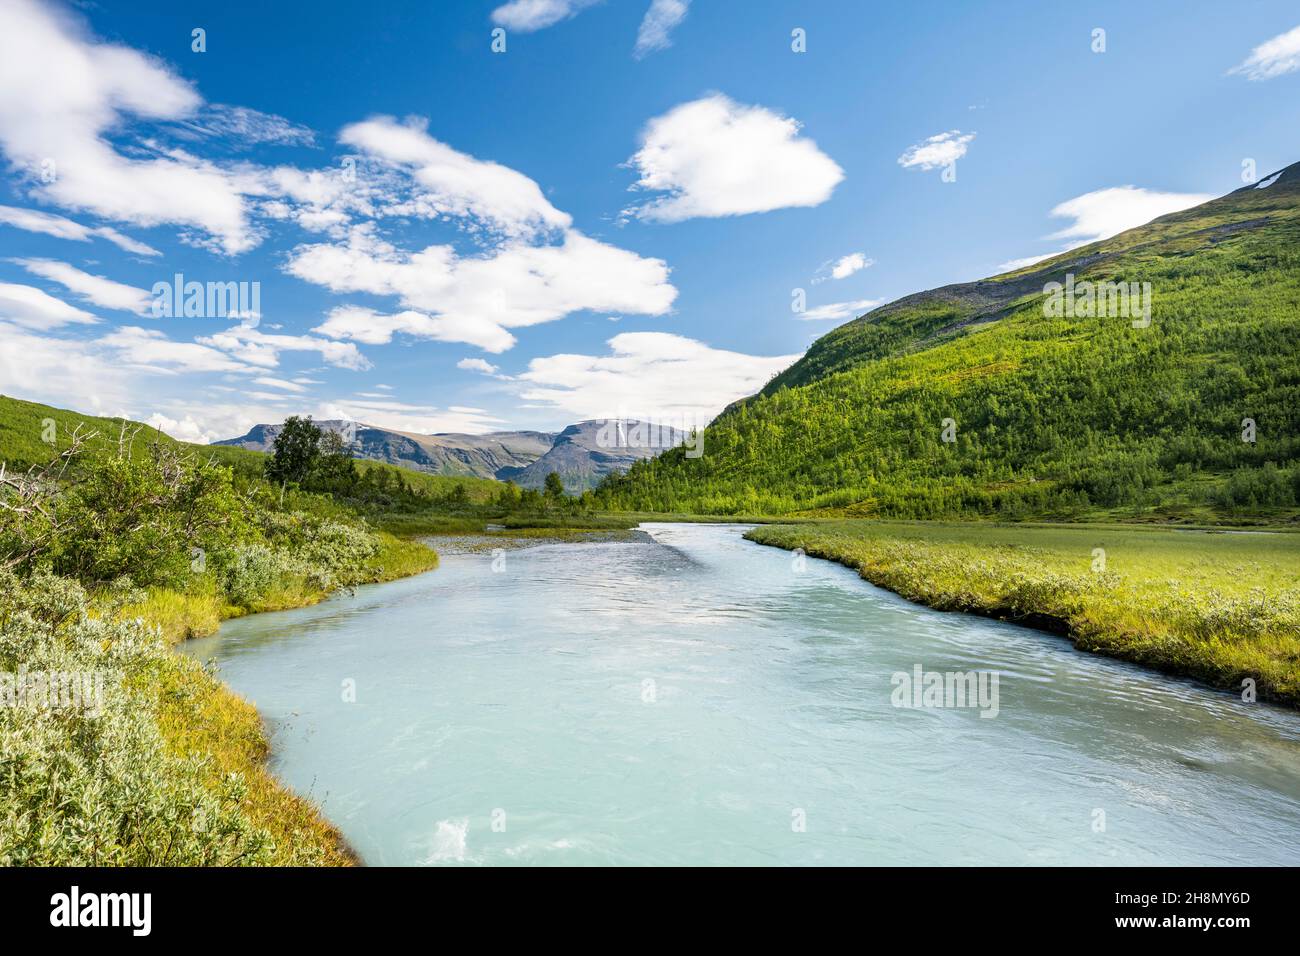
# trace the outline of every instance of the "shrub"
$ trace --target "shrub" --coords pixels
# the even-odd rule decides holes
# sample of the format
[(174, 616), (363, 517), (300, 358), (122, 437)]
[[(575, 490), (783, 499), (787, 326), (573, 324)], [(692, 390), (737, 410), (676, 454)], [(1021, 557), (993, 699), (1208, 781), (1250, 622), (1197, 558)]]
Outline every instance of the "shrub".
[[(0, 669), (7, 677), (0, 709), (0, 865), (223, 865), (266, 862), (273, 848), (268, 833), (250, 824), (241, 811), (245, 783), (240, 775), (228, 775), (216, 789), (204, 785), (205, 757), (169, 755), (158, 726), (158, 679), (171, 669), (199, 666), (167, 651), (157, 631), (139, 621), (90, 616), (86, 592), (77, 583), (41, 572), (24, 584), (8, 571), (0, 573)], [(34, 675), (76, 675), (83, 687), (99, 689), (82, 697), (78, 706), (62, 705), (32, 691)]]

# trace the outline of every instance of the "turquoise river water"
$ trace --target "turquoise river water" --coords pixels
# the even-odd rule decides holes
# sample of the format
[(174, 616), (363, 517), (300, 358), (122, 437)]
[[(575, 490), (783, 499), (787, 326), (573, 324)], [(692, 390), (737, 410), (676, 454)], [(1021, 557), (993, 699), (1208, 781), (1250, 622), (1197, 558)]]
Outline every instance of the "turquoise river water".
[[(317, 801), (367, 863), (397, 865), (664, 864), (1300, 864), (1300, 715), (1077, 651), (1063, 638), (999, 622), (928, 610), (872, 586), (845, 567), (745, 542), (734, 525), (646, 524), (638, 541), (541, 545), (504, 553), (448, 554), (432, 573), (335, 597), (318, 606), (228, 621), (216, 637), (190, 642), (184, 652), (217, 662), (222, 678), (258, 706), (272, 732), (272, 768), (289, 786)], [(981, 672), (983, 695), (928, 707), (901, 682), (921, 675)]]

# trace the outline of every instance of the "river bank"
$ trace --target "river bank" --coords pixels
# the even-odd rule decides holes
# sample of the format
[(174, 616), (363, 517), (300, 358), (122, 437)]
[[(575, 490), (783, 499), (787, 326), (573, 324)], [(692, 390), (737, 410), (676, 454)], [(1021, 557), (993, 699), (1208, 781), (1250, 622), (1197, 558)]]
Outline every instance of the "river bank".
[[(266, 725), (255, 707), (219, 680), (210, 670), (183, 656), (173, 655), (177, 666), (161, 669), (157, 686), (158, 725), (170, 753), (181, 758), (196, 756), (204, 762), (204, 778), (214, 790), (233, 774), (241, 776), (246, 788), (240, 804), (250, 821), (270, 833), (278, 850), (274, 864), (353, 865), (360, 861), (340, 831), (321, 814), (315, 803), (284, 786), (267, 768), (271, 752)], [(151, 589), (145, 602), (124, 608), (122, 612), (156, 626), (171, 644), (215, 633), (222, 621), (255, 614), (315, 605), (336, 593), (295, 580), (262, 598), (252, 607), (235, 606), (212, 595)], [(380, 550), (368, 564), (365, 584), (390, 582), (437, 568), (438, 552), (420, 542), (379, 531)]]
[(1240, 694), (1300, 708), (1300, 534), (1239, 534), (1112, 526), (1025, 526), (951, 522), (886, 522), (845, 520), (756, 528), (746, 536), (752, 541), (838, 562), (857, 571), (865, 579), (917, 603), (940, 610), (973, 613), (1033, 626), (1069, 637), (1078, 648), (1111, 656)]
[[(241, 807), (252, 823), (265, 829), (285, 852), (273, 861), (273, 865), (353, 866), (361, 861), (340, 830), (326, 819), (315, 802), (283, 785), (269, 769), (271, 750), (267, 727), (256, 707), (217, 678), (211, 670), (186, 657), (173, 654), (176, 666), (162, 669), (157, 686), (160, 731), (170, 751), (178, 757), (199, 756), (205, 763), (205, 779), (214, 788), (235, 773), (247, 784)], [(515, 529), (484, 534), (400, 535), (379, 531), (380, 552), (370, 561), (368, 578), (359, 584), (380, 584), (408, 578), (438, 568), (440, 544), (450, 552), (507, 549), (590, 538), (608, 540), (632, 537), (636, 532), (568, 529)], [(265, 613), (311, 607), (339, 593), (294, 581), (248, 607), (235, 606), (205, 594), (186, 594), (153, 588), (144, 603), (129, 606), (121, 612), (157, 626), (172, 645), (216, 633), (222, 622)]]
[[(789, 554), (746, 541), (735, 526), (647, 523), (633, 540), (546, 541), (521, 549), (472, 548), (444, 553), (439, 570), (298, 610), (231, 621), (215, 636), (181, 646), (186, 654), (217, 661), (223, 681), (257, 703), (273, 733), (275, 774), (298, 793), (310, 793), (367, 863), (375, 865), (1000, 864), (1224, 864), (1247, 854), (1257, 862), (1284, 863), (1300, 851), (1300, 714), (1266, 705), (1244, 706), (1235, 698), (1098, 655), (1085, 655), (1034, 630), (976, 616), (939, 613), (868, 584), (839, 563), (809, 560), (797, 571)], [(927, 673), (984, 670), (1002, 678), (991, 706), (899, 706), (892, 678), (919, 666)], [(355, 700), (340, 700), (339, 674), (355, 679)]]

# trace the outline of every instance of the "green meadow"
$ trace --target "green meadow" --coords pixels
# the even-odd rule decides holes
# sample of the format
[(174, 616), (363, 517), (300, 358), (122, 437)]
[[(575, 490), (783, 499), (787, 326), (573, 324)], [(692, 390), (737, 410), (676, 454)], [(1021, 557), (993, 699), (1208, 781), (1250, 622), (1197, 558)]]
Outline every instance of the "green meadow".
[(1300, 705), (1300, 534), (1161, 529), (1107, 524), (1073, 526), (1011, 525), (970, 522), (879, 522), (864, 520), (836, 520), (758, 527), (747, 534), (750, 540), (837, 561), (857, 570), (864, 579), (920, 603), (943, 610), (974, 612), (1065, 633), (1079, 647), (1244, 693), (1252, 681), (1259, 698)]

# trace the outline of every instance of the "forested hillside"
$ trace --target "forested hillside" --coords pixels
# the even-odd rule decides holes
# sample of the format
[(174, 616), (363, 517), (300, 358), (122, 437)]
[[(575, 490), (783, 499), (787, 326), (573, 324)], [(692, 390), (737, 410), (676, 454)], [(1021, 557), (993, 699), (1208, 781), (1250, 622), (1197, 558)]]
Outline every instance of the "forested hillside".
[[(676, 449), (606, 481), (598, 495), (605, 507), (726, 514), (813, 511), (866, 516), (1135, 517), (1194, 520), (1291, 519), (1300, 496), (1300, 176), (1299, 164), (1218, 199), (1006, 275), (907, 297), (831, 331), (759, 395), (733, 405), (705, 431), (703, 457), (689, 459)], [(1091, 308), (1049, 309), (1049, 283), (1070, 281), (1151, 283), (1150, 323), (1099, 300)]]

